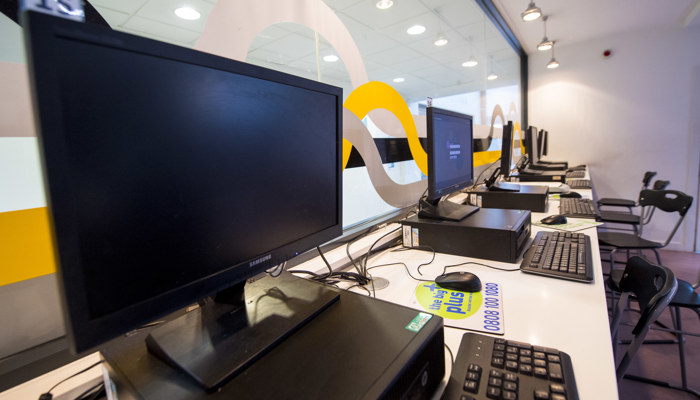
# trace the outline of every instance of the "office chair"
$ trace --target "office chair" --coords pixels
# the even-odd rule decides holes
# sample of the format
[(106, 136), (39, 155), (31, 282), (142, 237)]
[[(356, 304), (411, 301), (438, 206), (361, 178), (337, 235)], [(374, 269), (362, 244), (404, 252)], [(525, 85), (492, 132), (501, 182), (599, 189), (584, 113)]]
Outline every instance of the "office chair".
[[(685, 351), (685, 335), (700, 336), (700, 333), (692, 333), (683, 331), (681, 313), (681, 308), (686, 308), (694, 311), (700, 320), (700, 294), (696, 291), (700, 286), (700, 268), (697, 277), (693, 284), (681, 279), (676, 279), (677, 283), (677, 290), (670, 300), (668, 306), (672, 319), (674, 325), (674, 329), (669, 329), (660, 323), (661, 327), (651, 327), (650, 329), (665, 331), (677, 335), (677, 341), (649, 341), (654, 344), (669, 343), (678, 344), (679, 357), (681, 373), (681, 386), (675, 385), (669, 382), (643, 377), (631, 375), (627, 376), (628, 379), (687, 392), (700, 398), (700, 392), (692, 388), (688, 384)], [(619, 292), (623, 290), (621, 286), (626, 272), (616, 268), (610, 275), (606, 282), (606, 286), (614, 292)], [(614, 349), (617, 343), (615, 336), (613, 340)]]
[[(635, 233), (637, 233), (638, 228), (644, 220), (652, 218), (654, 208), (648, 208), (645, 216), (644, 209), (640, 215), (632, 213), (632, 209), (628, 207), (628, 212), (613, 211), (603, 210), (599, 210), (598, 221), (606, 223), (628, 225), (630, 229), (618, 228), (614, 228), (607, 226), (603, 227), (606, 229), (613, 229), (630, 230)], [(667, 180), (656, 180), (653, 185), (653, 190), (664, 190), (671, 182)], [(635, 206), (639, 204), (639, 199), (635, 205)]]
[[(650, 217), (641, 221), (636, 233), (616, 232), (598, 232), (598, 239), (601, 250), (607, 249), (610, 253), (610, 271), (614, 270), (615, 256), (618, 250), (627, 250), (628, 253), (633, 250), (641, 253), (644, 250), (651, 250), (655, 253), (658, 264), (662, 264), (658, 250), (667, 246), (675, 234), (691, 206), (693, 198), (679, 191), (671, 190), (647, 190), (641, 191), (639, 199), (639, 205), (644, 208), (650, 207), (652, 210), (643, 210), (642, 214)], [(642, 233), (643, 227), (651, 221), (651, 217), (654, 213), (656, 209), (668, 213), (678, 213), (678, 217), (675, 224), (664, 242), (660, 242), (643, 238)]]
[[(631, 212), (631, 209), (637, 206), (637, 202), (633, 200), (618, 198), (600, 198), (597, 202), (599, 208), (602, 206), (627, 207)], [(643, 184), (641, 190), (647, 189), (652, 179), (657, 173), (652, 171), (648, 171), (644, 174), (642, 182)]]
[(665, 267), (653, 264), (641, 257), (636, 256), (629, 259), (619, 282), (619, 287), (622, 294), (616, 306), (611, 324), (611, 335), (614, 353), (616, 356), (620, 321), (630, 295), (634, 295), (640, 307), (640, 316), (632, 331), (634, 336), (625, 354), (616, 368), (617, 381), (619, 385), (636, 353), (643, 342), (652, 324), (667, 306), (676, 292), (677, 288), (677, 282), (672, 271)]

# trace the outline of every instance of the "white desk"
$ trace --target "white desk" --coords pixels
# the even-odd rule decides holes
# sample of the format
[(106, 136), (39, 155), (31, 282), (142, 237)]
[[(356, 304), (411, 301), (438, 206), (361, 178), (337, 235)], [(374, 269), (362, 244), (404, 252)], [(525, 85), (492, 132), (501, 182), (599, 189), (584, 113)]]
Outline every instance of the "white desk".
[[(613, 356), (610, 339), (603, 279), (595, 229), (590, 228), (583, 231), (591, 237), (595, 281), (591, 284), (580, 283), (522, 273), (497, 271), (486, 267), (471, 265), (451, 269), (452, 271), (463, 269), (474, 273), (483, 280), (499, 281), (503, 286), (503, 298), (505, 333), (504, 338), (557, 348), (571, 355), (580, 400), (618, 399)], [(78, 371), (100, 356), (95, 353), (87, 358), (63, 367), (43, 376), (0, 394), (0, 400), (37, 398), (51, 386), (73, 372)], [(399, 304), (408, 304), (418, 283), (410, 277), (402, 265), (371, 269), (372, 276), (386, 278), (390, 283), (387, 288), (375, 291), (376, 297)], [(397, 261), (405, 262), (415, 276), (419, 265), (430, 260), (431, 254), (424, 251), (411, 250), (402, 252), (385, 252), (371, 258), (369, 267)], [(433, 278), (442, 273), (444, 265), (456, 264), (470, 260), (470, 258), (441, 254), (437, 254), (432, 264), (420, 268), (424, 278)], [(85, 385), (100, 378), (100, 371), (96, 367), (90, 374), (86, 374), (70, 384), (57, 388), (56, 393), (74, 392), (78, 383)], [(455, 355), (465, 331), (447, 327), (445, 331), (445, 342)], [(399, 225), (395, 224), (378, 231), (354, 244), (353, 248), (368, 247), (375, 239)], [(318, 257), (296, 268), (322, 272), (327, 268)], [(558, 213), (558, 201), (550, 199), (547, 213), (532, 213), (532, 221), (536, 221), (551, 213)], [(345, 248), (341, 247), (326, 255), (332, 264), (335, 260), (346, 259)], [(496, 267), (508, 269), (518, 268), (520, 262), (513, 264), (483, 260), (474, 260)], [(450, 356), (446, 353), (446, 376), (435, 397), (439, 398), (451, 372)], [(591, 197), (591, 190), (576, 190), (586, 197)], [(533, 235), (540, 230), (545, 229), (532, 225)], [(357, 288), (352, 290), (367, 295), (365, 290)]]
[[(571, 356), (580, 399), (616, 399), (618, 396), (604, 289), (604, 283), (595, 227), (580, 231), (590, 236), (595, 280), (592, 284), (581, 283), (523, 273), (519, 271), (505, 272), (476, 265), (469, 265), (450, 269), (450, 271), (466, 270), (474, 273), (483, 281), (494, 281), (502, 284), (505, 333), (504, 338), (557, 348), (567, 353)], [(388, 266), (369, 270), (372, 276), (386, 279), (391, 283), (384, 289), (375, 291), (377, 298), (400, 304), (409, 305), (418, 282), (411, 278), (403, 266)], [(418, 276), (416, 269), (420, 264), (430, 260), (431, 254), (426, 251), (411, 250), (399, 252), (384, 252), (371, 259), (368, 267), (400, 261), (406, 264), (414, 276)], [(505, 269), (519, 268), (519, 262), (513, 264), (441, 254), (437, 254), (434, 261), (429, 265), (421, 267), (422, 278), (431, 279), (442, 273), (443, 267), (471, 260)], [(457, 351), (464, 330), (445, 327), (445, 340), (454, 355)], [(548, 215), (558, 213), (558, 200), (550, 199), (547, 213), (532, 213), (532, 221), (538, 221)], [(321, 272), (326, 268), (315, 259), (297, 268)], [(390, 226), (366, 239), (371, 243), (384, 232), (391, 230)], [(575, 190), (590, 199), (592, 190)], [(449, 364), (441, 390), (447, 382), (451, 369)], [(532, 225), (532, 236), (544, 228)], [(368, 291), (354, 287), (352, 290), (366, 295)], [(356, 246), (363, 247), (359, 240)], [(450, 356), (446, 352), (447, 364)]]

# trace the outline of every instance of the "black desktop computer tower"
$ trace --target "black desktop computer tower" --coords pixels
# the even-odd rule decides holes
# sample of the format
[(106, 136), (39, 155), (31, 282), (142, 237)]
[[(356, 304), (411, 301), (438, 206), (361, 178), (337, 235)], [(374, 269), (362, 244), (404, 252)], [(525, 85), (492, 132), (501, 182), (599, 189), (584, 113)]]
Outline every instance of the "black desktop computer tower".
[[(431, 399), (445, 376), (445, 360), (443, 320), (437, 316), (363, 295), (331, 288), (339, 293), (340, 298), (215, 392), (208, 393), (190, 377), (166, 364), (147, 352), (144, 340), (148, 329), (114, 341), (101, 350), (120, 399), (216, 400), (227, 399)], [(254, 283), (285, 292), (284, 285), (303, 285), (307, 291), (330, 288), (286, 273), (279, 278), (266, 277)]]
[(540, 185), (520, 185), (518, 191), (480, 190), (475, 190), (468, 192), (470, 203), (485, 208), (493, 208), (523, 210), (529, 210), (535, 212), (545, 212), (547, 207), (549, 187)]
[(448, 221), (423, 218), (414, 216), (402, 221), (403, 228), (403, 245), (407, 247), (416, 247), (425, 246), (433, 248), (436, 252), (514, 263), (521, 255), (530, 236), (531, 226), (531, 212), (527, 210), (517, 210), (482, 208), (475, 213), (460, 221)]

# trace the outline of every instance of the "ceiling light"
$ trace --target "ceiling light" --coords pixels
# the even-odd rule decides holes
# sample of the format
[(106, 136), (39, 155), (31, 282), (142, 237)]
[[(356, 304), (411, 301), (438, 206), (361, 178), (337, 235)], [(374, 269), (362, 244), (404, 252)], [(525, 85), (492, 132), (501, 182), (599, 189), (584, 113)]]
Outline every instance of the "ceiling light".
[(540, 51), (545, 51), (551, 49), (553, 46), (553, 42), (548, 40), (545, 36), (542, 41), (537, 45), (537, 49)]
[(543, 16), (542, 19), (543, 19), (544, 27), (544, 36), (541, 42), (537, 45), (537, 49), (540, 51), (545, 51), (551, 49), (554, 43), (547, 38), (546, 22), (548, 18), (547, 16)]
[(554, 56), (554, 47), (552, 47), (552, 58), (546, 66), (549, 69), (554, 69), (558, 67), (559, 67), (559, 63), (556, 60)]
[(492, 73), (487, 76), (487, 80), (494, 80), (498, 78), (498, 75), (494, 73)]
[(410, 35), (418, 35), (423, 33), (426, 31), (426, 27), (421, 25), (415, 25), (407, 29), (407, 33)]
[(478, 65), (478, 61), (476, 59), (472, 58), (462, 63), (463, 68), (464, 67), (470, 67), (468, 68), (474, 67)]
[(401, 83), (405, 81), (405, 78), (401, 77), (396, 77), (398, 78), (394, 78), (393, 81), (395, 83)]
[(199, 12), (189, 7), (180, 7), (182, 8), (177, 8), (174, 12), (178, 17), (187, 20), (195, 20), (199, 19), (201, 15), (200, 14)]
[(331, 54), (332, 55), (327, 55), (323, 57), (323, 60), (326, 62), (335, 62), (339, 60), (339, 58), (337, 55)]
[(447, 39), (443, 37), (439, 37), (434, 43), (434, 45), (439, 47), (441, 46), (445, 46), (448, 42), (448, 40)]
[(536, 20), (537, 19), (542, 15), (541, 9), (535, 5), (534, 1), (530, 1), (530, 2), (527, 9), (521, 14), (522, 19), (527, 22)]
[(393, 1), (391, 0), (379, 0), (376, 4), (376, 6), (378, 9), (385, 10), (393, 6)]

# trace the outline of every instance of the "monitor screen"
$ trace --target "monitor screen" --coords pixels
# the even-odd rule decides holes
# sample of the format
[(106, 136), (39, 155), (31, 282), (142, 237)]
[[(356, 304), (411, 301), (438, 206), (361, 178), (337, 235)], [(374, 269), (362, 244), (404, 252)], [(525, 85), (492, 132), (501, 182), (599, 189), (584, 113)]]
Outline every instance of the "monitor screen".
[(514, 166), (513, 163), (513, 125), (512, 121), (508, 121), (508, 122), (503, 128), (502, 142), (501, 155), (500, 172), (503, 177), (506, 178), (510, 177), (510, 172)]
[(75, 350), (82, 351), (227, 288), (241, 286), (245, 280), (342, 234), (342, 89), (336, 87), (217, 56), (97, 27), (32, 13), (25, 22), (31, 79), (45, 181), (67, 329)]
[(545, 131), (541, 128), (537, 134), (537, 153), (538, 161), (542, 159), (543, 155), (544, 143)]
[(428, 168), (428, 200), (433, 201), (467, 187), (473, 184), (473, 129), (471, 116), (428, 106), (427, 111)]
[(548, 131), (544, 131), (544, 136), (542, 142), (542, 147), (541, 152), (540, 152), (542, 156), (546, 156), (548, 153)]

